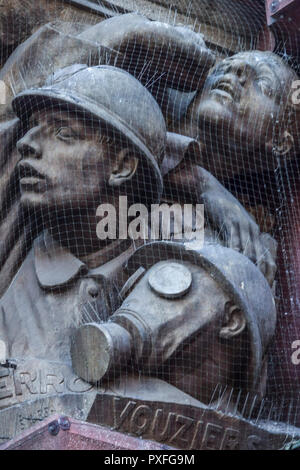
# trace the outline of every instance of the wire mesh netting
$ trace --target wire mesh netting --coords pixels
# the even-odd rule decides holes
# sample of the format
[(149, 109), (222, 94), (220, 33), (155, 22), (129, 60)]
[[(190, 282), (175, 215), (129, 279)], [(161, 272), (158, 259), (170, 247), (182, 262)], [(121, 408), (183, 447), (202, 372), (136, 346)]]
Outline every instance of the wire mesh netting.
[[(300, 151), (300, 86), (299, 1), (293, 1), (293, 9), (274, 16), (272, 25), (267, 27), (266, 2), (222, 0), (157, 1), (131, 0), (97, 1), (29, 0), (25, 2), (7, 2), (0, 14), (1, 23), (0, 118), (1, 157), (0, 190), (0, 308), (0, 375), (9, 385), (0, 392), (0, 407), (5, 408), (46, 396), (94, 390), (85, 383), (125, 396), (153, 402), (203, 404), (252, 423), (271, 423), (290, 436), (300, 424), (299, 403), (300, 353), (299, 249), (300, 211), (298, 155)], [(42, 405), (42, 417), (31, 416), (26, 406), (16, 425), (4, 417), (2, 443), (46, 415), (51, 407)], [(101, 424), (102, 407), (76, 403), (76, 413), (69, 404), (66, 409), (76, 417), (86, 419), (91, 409)]]

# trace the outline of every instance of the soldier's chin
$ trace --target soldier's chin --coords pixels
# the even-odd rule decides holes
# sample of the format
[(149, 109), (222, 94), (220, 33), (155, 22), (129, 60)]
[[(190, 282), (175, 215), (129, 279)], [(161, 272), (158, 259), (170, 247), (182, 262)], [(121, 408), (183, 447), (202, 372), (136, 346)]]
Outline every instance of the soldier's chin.
[[(217, 95), (213, 95), (213, 96), (201, 101), (195, 111), (196, 115), (196, 118), (198, 122), (198, 126), (204, 125), (209, 127), (222, 126), (229, 127), (231, 122), (233, 122), (234, 118), (234, 107), (232, 106), (232, 102), (227, 101), (221, 97)], [(213, 127), (212, 130), (213, 133)]]
[(44, 194), (39, 193), (32, 191), (21, 191), (21, 193), (20, 204), (22, 209), (33, 210), (47, 210), (48, 206), (47, 199)]

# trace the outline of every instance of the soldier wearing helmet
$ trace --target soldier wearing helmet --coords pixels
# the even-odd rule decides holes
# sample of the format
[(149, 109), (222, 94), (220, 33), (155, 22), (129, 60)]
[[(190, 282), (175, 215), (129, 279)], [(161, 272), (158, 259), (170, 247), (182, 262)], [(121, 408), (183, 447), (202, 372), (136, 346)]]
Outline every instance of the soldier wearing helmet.
[[(249, 259), (232, 249), (213, 244), (207, 244), (200, 250), (187, 249), (184, 243), (165, 242), (150, 243), (139, 248), (128, 261), (127, 270), (132, 273), (132, 282), (128, 281), (131, 290), (120, 307), (106, 323), (90, 323), (83, 325), (76, 331), (72, 343), (72, 359), (75, 372), (86, 381), (97, 382), (105, 379), (113, 383), (116, 377), (127, 375), (132, 370), (163, 380), (203, 403), (211, 403), (218, 386), (228, 390), (225, 402), (229, 410), (236, 397), (235, 392), (242, 389), (261, 397), (264, 393), (266, 376), (268, 347), (275, 331), (276, 313), (274, 298), (266, 280), (259, 270)], [(145, 270), (137, 277), (136, 272), (140, 272), (142, 266)]]
[(1, 301), (0, 336), (6, 345), (7, 357), (19, 361), (29, 357), (43, 360), (69, 363), (69, 340), (72, 330), (91, 317), (101, 321), (101, 315), (109, 316), (119, 304), (118, 290), (127, 279), (121, 267), (133, 250), (128, 240), (100, 240), (96, 233), (97, 218), (96, 210), (100, 203), (111, 203), (118, 210), (119, 195), (124, 194), (135, 201), (158, 202), (162, 189), (162, 182), (159, 166), (164, 150), (166, 133), (165, 123), (159, 107), (149, 92), (133, 77), (123, 70), (108, 66), (87, 67), (75, 66), (60, 72), (58, 79), (40, 89), (26, 90), (15, 98), (13, 106), (18, 117), (28, 123), (28, 131), (18, 142), (21, 203), (24, 210), (30, 212), (39, 232), (43, 229)]
[[(70, 338), (74, 337), (72, 353), (75, 373), (86, 381), (96, 382), (114, 372), (117, 366), (134, 358), (137, 367), (151, 374), (154, 370), (169, 383), (205, 402), (213, 386), (201, 368), (186, 381), (184, 371), (187, 363), (196, 370), (193, 358), (199, 360), (198, 352), (191, 355), (183, 351), (208, 328), (217, 350), (216, 325), (220, 325), (217, 368), (223, 377), (216, 375), (215, 381), (255, 388), (259, 376), (267, 345), (273, 332), (275, 311), (270, 288), (257, 268), (245, 257), (232, 250), (224, 251), (214, 244), (208, 254), (199, 255), (205, 262), (199, 266), (188, 257), (180, 267), (171, 263), (171, 273), (159, 283), (160, 273), (153, 272), (149, 251), (138, 251), (125, 270), (124, 266), (136, 249), (125, 240), (110, 242), (99, 240), (96, 233), (96, 209), (102, 201), (118, 207), (118, 195), (127, 194), (137, 201), (158, 202), (162, 191), (162, 180), (159, 168), (165, 148), (166, 130), (163, 116), (153, 97), (139, 82), (125, 71), (109, 66), (90, 67), (78, 66), (63, 72), (58, 81), (39, 89), (27, 90), (16, 97), (13, 103), (14, 109), (19, 118), (28, 121), (29, 131), (18, 141), (21, 202), (24, 210), (31, 212), (44, 230), (37, 239), (9, 288), (1, 300), (0, 333), (6, 347), (8, 358), (16, 360), (20, 367), (37, 367), (37, 362), (49, 364), (71, 376)], [(103, 364), (98, 332), (94, 343), (80, 336), (92, 322), (100, 333), (100, 344), (112, 345), (111, 357)], [(242, 351), (250, 337), (253, 345), (247, 366), (251, 374), (238, 381), (237, 364), (241, 364)], [(167, 284), (179, 279), (179, 287), (169, 293)], [(236, 294), (238, 263), (243, 267), (238, 278), (241, 284)], [(78, 356), (84, 359), (86, 370), (76, 364)], [(229, 361), (219, 362), (225, 347)], [(168, 256), (181, 259), (175, 247)], [(205, 347), (203, 342), (201, 360), (205, 365)], [(102, 373), (93, 374), (99, 362)], [(259, 286), (263, 295), (254, 296)], [(260, 304), (257, 298), (265, 298), (265, 305)], [(177, 354), (182, 355), (183, 365), (178, 360)], [(161, 254), (159, 250), (155, 259), (159, 262)], [(210, 260), (214, 252), (219, 260)], [(218, 286), (218, 273), (223, 285)], [(94, 352), (90, 348), (91, 344), (96, 345)]]

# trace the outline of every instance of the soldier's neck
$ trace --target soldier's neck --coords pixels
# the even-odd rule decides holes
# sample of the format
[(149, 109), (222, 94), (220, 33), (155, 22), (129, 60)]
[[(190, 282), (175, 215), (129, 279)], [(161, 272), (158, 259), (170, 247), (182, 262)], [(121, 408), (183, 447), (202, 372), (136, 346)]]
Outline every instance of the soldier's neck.
[(53, 216), (45, 224), (51, 235), (56, 241), (67, 249), (77, 257), (82, 258), (97, 252), (108, 247), (112, 243), (116, 241), (112, 239), (101, 240), (97, 234), (97, 225), (99, 221), (99, 217), (96, 217), (96, 210), (92, 210), (90, 211), (78, 211), (78, 213), (72, 211), (72, 213), (64, 216), (62, 214)]

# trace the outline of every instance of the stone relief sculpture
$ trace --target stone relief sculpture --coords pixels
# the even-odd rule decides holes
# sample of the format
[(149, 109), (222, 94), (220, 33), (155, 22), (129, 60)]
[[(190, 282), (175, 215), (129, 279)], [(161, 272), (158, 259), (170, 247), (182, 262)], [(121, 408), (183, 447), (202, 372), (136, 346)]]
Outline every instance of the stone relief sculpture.
[[(2, 165), (10, 171), (0, 187), (4, 195), (19, 179), (15, 206), (8, 209), (1, 230), (6, 234), (13, 220), (30, 221), (30, 237), (36, 239), (29, 251), (21, 238), (17, 250), (13, 237), (2, 249), (4, 264), (14, 257), (10, 274), (3, 282), (3, 294), (0, 301), (0, 340), (6, 345), (6, 369), (11, 370), (14, 386), (2, 392), (0, 406), (16, 405), (38, 394), (38, 371), (43, 370), (47, 377), (44, 394), (67, 392), (86, 391), (93, 405), (91, 417), (108, 388), (115, 396), (128, 397), (128, 388), (138, 400), (169, 401), (180, 405), (215, 406), (214, 393), (218, 386), (228, 389), (218, 401), (219, 410), (244, 412), (235, 405), (241, 393), (262, 399), (265, 392), (269, 348), (275, 332), (276, 310), (272, 288), (276, 270), (276, 242), (269, 234), (261, 232), (257, 224), (233, 195), (216, 178), (227, 172), (238, 172), (246, 164), (253, 167), (257, 150), (269, 159), (286, 158), (297, 143), (293, 108), (289, 96), (281, 94), (283, 83), (296, 77), (275, 55), (252, 52), (243, 53), (219, 62), (209, 71), (216, 61), (202, 37), (183, 27), (172, 27), (134, 15), (122, 15), (73, 35), (86, 47), (81, 50), (85, 60), (91, 46), (94, 62), (106, 56), (107, 65), (87, 65), (73, 54), (61, 59), (63, 67), (51, 72), (44, 85), (36, 80), (32, 87), (16, 89), (16, 96), (12, 100), (12, 111), (17, 118), (2, 125), (2, 137), (12, 161), (3, 159)], [(203, 203), (210, 226), (205, 233), (204, 248), (187, 246), (186, 241), (152, 241), (136, 244), (129, 240), (101, 241), (97, 235), (97, 206), (110, 203), (119, 213), (119, 196), (126, 196), (130, 203), (156, 204), (162, 201), (185, 203)], [(146, 76), (144, 50), (150, 51), (153, 58)], [(15, 66), (20, 51), (16, 51), (2, 76)], [(27, 42), (20, 54), (29, 54), (31, 45)], [(235, 157), (236, 167), (229, 162), (229, 153)], [(146, 89), (150, 77), (156, 82)], [(167, 97), (161, 94), (162, 87), (167, 89)], [(176, 119), (170, 121), (170, 116), (177, 111)]]
[[(89, 312), (84, 312), (85, 300), (90, 311), (89, 300), (99, 299), (102, 306), (99, 311), (99, 320), (107, 317), (118, 303), (118, 293), (124, 281), (119, 272), (132, 247), (126, 247), (127, 239), (111, 245), (98, 239), (96, 232), (97, 219), (96, 212), (99, 202), (112, 203), (117, 207), (119, 195), (130, 188), (138, 200), (148, 192), (151, 200), (157, 201), (162, 190), (162, 180), (158, 165), (165, 145), (165, 123), (159, 108), (154, 99), (140, 83), (126, 72), (109, 66), (100, 66), (93, 68), (84, 68), (57, 84), (39, 89), (27, 90), (16, 97), (13, 106), (19, 118), (29, 120), (29, 130), (16, 144), (21, 157), (19, 165), (22, 207), (37, 216), (41, 214), (44, 231), (36, 241), (9, 288), (1, 299), (1, 338), (7, 346), (7, 357), (16, 359), (33, 358), (68, 363), (70, 336), (72, 329), (79, 325), (86, 314), (89, 319)], [(133, 122), (132, 109), (135, 102), (140, 109)], [(153, 191), (146, 190), (150, 180)], [(135, 179), (135, 185), (130, 186), (130, 179)], [(28, 281), (31, 288), (23, 287)], [(101, 274), (102, 264), (105, 268)]]
[[(13, 106), (18, 117), (29, 122), (29, 129), (16, 145), (21, 158), (19, 165), (22, 207), (36, 215), (40, 213), (46, 231), (38, 238), (1, 302), (2, 317), (1, 322), (2, 341), (7, 345), (8, 357), (18, 361), (27, 358), (69, 363), (70, 339), (75, 328), (90, 319), (91, 312), (85, 312), (84, 297), (99, 298), (100, 305), (95, 305), (96, 320), (101, 321), (110, 317), (118, 305), (118, 294), (124, 282), (124, 274), (120, 285), (117, 281), (118, 273), (131, 250), (122, 252), (123, 248), (99, 241), (96, 232), (96, 215), (98, 203), (105, 202), (118, 208), (118, 198), (130, 181), (134, 203), (144, 199), (149, 192), (151, 202), (159, 201), (162, 190), (162, 179), (158, 165), (163, 157), (166, 137), (164, 120), (157, 104), (148, 91), (128, 73), (108, 65), (91, 68), (81, 68), (66, 78), (62, 75), (57, 83), (38, 89), (24, 91), (14, 99)], [(175, 328), (171, 339), (167, 319), (161, 318), (165, 331), (160, 343), (152, 345), (152, 359), (146, 369), (161, 366), (191, 337), (201, 330), (202, 314), (198, 311), (200, 303), (208, 305), (203, 309), (212, 312), (212, 298), (218, 298), (215, 293), (208, 295), (209, 287), (201, 286), (200, 278), (196, 283), (195, 292), (203, 290), (204, 300), (196, 295), (188, 308), (179, 307), (178, 300), (179, 318), (189, 326), (182, 339)], [(93, 383), (103, 378), (91, 373), (102, 356), (102, 350), (93, 352), (94, 361), (90, 367), (87, 360), (92, 342), (88, 339), (74, 342), (73, 365), (77, 374), (88, 382), (90, 375)], [(219, 332), (220, 338), (236, 336), (246, 328), (245, 314), (239, 306), (232, 308), (225, 319), (225, 305), (235, 300), (229, 297), (221, 300), (224, 326)], [(274, 330), (275, 310), (271, 292), (266, 281), (263, 282), (257, 268), (252, 266), (256, 275), (240, 276), (239, 285), (244, 290), (253, 281), (263, 287), (263, 297), (269, 296), (268, 306), (263, 309), (269, 333)], [(230, 255), (225, 249), (218, 252), (221, 264), (226, 265), (230, 275)], [(176, 317), (176, 309), (170, 305), (170, 325), (178, 323), (178, 332), (183, 326)], [(114, 338), (115, 325), (109, 322), (109, 329), (113, 328), (109, 342), (119, 342), (119, 336), (128, 335), (125, 329)], [(78, 369), (76, 355), (83, 359), (83, 349), (87, 352), (84, 361), (85, 373)], [(139, 360), (144, 361), (147, 354), (142, 345), (132, 345), (140, 351)], [(196, 397), (210, 394), (203, 383), (202, 390), (192, 392)], [(115, 268), (107, 278), (104, 274), (111, 260)], [(146, 302), (147, 294), (136, 294), (135, 288), (132, 294)], [(167, 337), (169, 352), (162, 352)], [(129, 347), (125, 356), (129, 359), (133, 348)], [(30, 289), (20, 287), (30, 281)], [(261, 367), (260, 363), (255, 365), (257, 374)], [(191, 276), (191, 265), (185, 272)], [(229, 250), (233, 259), (236, 255), (233, 250)], [(100, 291), (95, 278), (102, 284)], [(116, 362), (109, 366), (115, 371)], [(157, 304), (157, 315), (162, 308)], [(198, 319), (194, 326), (193, 315)], [(152, 298), (149, 304), (156, 306)], [(212, 254), (217, 248), (213, 245)], [(92, 270), (89, 276), (89, 264)], [(261, 363), (264, 351), (260, 355)]]
[[(80, 324), (86, 315), (78, 309), (78, 291), (83, 290), (97, 298), (97, 286), (73, 287), (78, 276), (87, 275), (89, 263), (93, 270), (93, 276), (104, 277), (96, 271), (102, 263), (106, 265), (110, 257), (125, 256), (121, 248), (98, 239), (96, 231), (98, 203), (104, 202), (118, 208), (118, 198), (127, 187), (128, 196), (136, 202), (150, 198), (151, 203), (159, 201), (162, 190), (162, 178), (158, 165), (163, 157), (166, 137), (164, 120), (157, 104), (148, 91), (128, 73), (109, 65), (89, 68), (80, 68), (73, 74), (61, 77), (59, 82), (39, 89), (25, 90), (14, 99), (13, 106), (19, 118), (28, 122), (29, 129), (16, 145), (21, 158), (18, 167), (20, 175), (21, 203), (24, 210), (32, 211), (35, 216), (41, 215), (45, 232), (39, 237), (2, 300), (2, 338), (6, 344), (9, 358), (37, 357), (48, 360), (68, 362), (70, 337), (73, 328)], [(115, 272), (111, 277), (111, 292), (105, 294), (106, 301), (101, 297), (102, 307), (97, 309), (100, 321), (112, 315), (122, 285), (118, 286)], [(30, 290), (19, 287), (30, 277)], [(60, 327), (56, 323), (56, 314), (62, 311), (59, 316), (63, 323)], [(24, 304), (28, 313), (24, 317)]]
[[(167, 27), (164, 23), (148, 21), (140, 15), (128, 14), (112, 18), (79, 33), (66, 27), (60, 29), (68, 33), (62, 33), (48, 26), (43, 28), (17, 49), (3, 69), (0, 77), (8, 86), (13, 83), (14, 94), (24, 89), (24, 79), (27, 86), (42, 86), (52, 70), (48, 63), (58, 63), (57, 67), (86, 61), (94, 63), (103, 62), (118, 66), (135, 75), (151, 92), (159, 103), (169, 126), (169, 130), (195, 138), (198, 134), (196, 122), (198, 118), (196, 106), (199, 98), (194, 97), (197, 89), (201, 90), (209, 69), (215, 63), (215, 57), (205, 45), (202, 35), (196, 34), (187, 28), (179, 27)], [(225, 155), (216, 157), (212, 148), (212, 155), (207, 154), (207, 149), (211, 148), (209, 141), (205, 144), (204, 135), (197, 139), (198, 148), (189, 141), (176, 139), (174, 135), (169, 135), (169, 145), (172, 149), (172, 155), (165, 161), (162, 169), (165, 177), (165, 191), (169, 200), (174, 186), (181, 186), (187, 197), (193, 197), (198, 203), (202, 198), (211, 213), (217, 205), (212, 201), (221, 197), (230, 202), (211, 217), (222, 230), (227, 245), (246, 251), (254, 262), (258, 262), (264, 273), (271, 272), (267, 276), (272, 280), (274, 273), (274, 264), (276, 244), (267, 236), (260, 237), (258, 227), (238, 202), (233, 200), (206, 171), (218, 176), (234, 172), (234, 166), (243, 160), (240, 155), (234, 158), (234, 163)], [(3, 195), (3, 219), (1, 229), (5, 242), (2, 247), (3, 273), (2, 294), (7, 288), (31, 241), (32, 234), (35, 229), (19, 212), (18, 197), (18, 184), (14, 170), (19, 157), (13, 149), (18, 137), (23, 132), (19, 124), (12, 120), (8, 129), (3, 128), (3, 164), (6, 171), (2, 183), (3, 193), (11, 192), (10, 201)], [(201, 179), (204, 187), (184, 189), (184, 182), (178, 182), (178, 177), (173, 170), (180, 164), (194, 168), (186, 171), (188, 181)], [(253, 152), (236, 168), (237, 172), (249, 165), (253, 170)], [(25, 67), (25, 61), (39, 64), (40, 74), (32, 76), (31, 69)], [(24, 229), (18, 237), (11, 229), (12, 225), (21, 225)], [(176, 99), (170, 91), (172, 86), (187, 94), (188, 98), (180, 93)], [(47, 40), (47, 56), (44, 50), (40, 52), (36, 45)], [(151, 51), (151, 60), (146, 61), (145, 48)], [(60, 47), (64, 50), (57, 59), (56, 51)], [(196, 159), (197, 166), (190, 164), (191, 158)], [(192, 176), (192, 171), (201, 172), (201, 175)], [(14, 117), (5, 107), (6, 116)], [(217, 132), (212, 121), (212, 134)], [(6, 156), (12, 153), (8, 164)], [(240, 236), (238, 232), (243, 232), (246, 236)], [(190, 155), (189, 146), (193, 149)], [(49, 53), (53, 60), (49, 61)], [(195, 98), (191, 105), (191, 97)], [(207, 123), (211, 120), (208, 115)]]
[(151, 376), (160, 377), (183, 391), (207, 404), (211, 402), (214, 391), (218, 385), (228, 387), (229, 393), (222, 398), (230, 410), (236, 396), (232, 395), (232, 388), (239, 389), (242, 383), (244, 389), (263, 394), (266, 377), (266, 350), (275, 330), (276, 316), (275, 303), (267, 282), (257, 268), (247, 258), (233, 250), (213, 244), (205, 246), (200, 252), (187, 250), (179, 244), (166, 242), (146, 246), (138, 250), (129, 261), (129, 267), (133, 273), (146, 266), (148, 270), (136, 281), (136, 285), (117, 311), (104, 324), (89, 323), (81, 326), (74, 336), (72, 347), (73, 367), (79, 376), (94, 383), (104, 379), (111, 380), (120, 374), (136, 369)]

